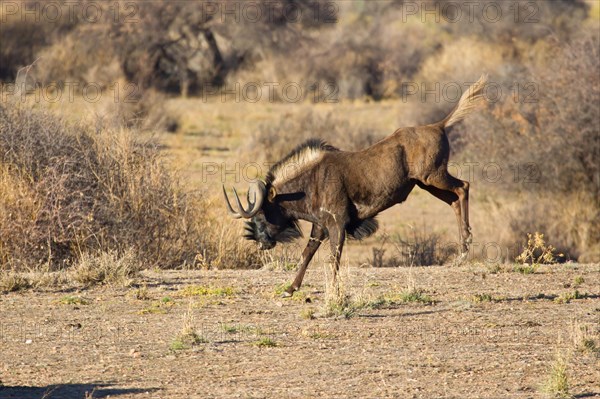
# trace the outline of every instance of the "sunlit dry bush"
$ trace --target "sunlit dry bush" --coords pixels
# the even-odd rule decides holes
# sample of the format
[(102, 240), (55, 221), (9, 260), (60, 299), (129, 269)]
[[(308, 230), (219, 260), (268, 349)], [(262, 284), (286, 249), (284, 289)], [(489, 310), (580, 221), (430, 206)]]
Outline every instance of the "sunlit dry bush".
[(530, 82), (535, 90), (527, 102), (516, 101), (510, 96), (492, 105), (491, 112), (480, 113), (467, 120), (464, 129), (457, 129), (451, 137), (461, 150), (460, 158), (472, 161), (496, 162), (511, 177), (485, 185), (489, 198), (510, 193), (516, 197), (522, 205), (513, 211), (510, 223), (513, 242), (524, 241), (527, 232), (539, 231), (545, 233), (553, 245), (573, 258), (582, 257), (589, 260), (600, 258), (600, 210), (597, 199), (600, 194), (600, 137), (597, 131), (597, 122), (600, 118), (600, 78), (597, 72), (600, 68), (599, 39), (596, 33), (585, 35), (569, 44), (557, 42), (545, 60), (528, 68), (521, 82)]
[[(206, 204), (199, 196), (184, 192), (177, 178), (163, 166), (162, 157), (153, 143), (137, 141), (128, 130), (110, 130), (101, 126), (71, 125), (46, 112), (9, 102), (0, 106), (0, 264), (4, 269), (29, 270), (41, 267), (51, 270), (67, 267), (84, 254), (115, 250), (118, 255), (132, 250), (147, 267), (193, 267), (198, 264), (200, 254), (205, 265), (225, 257), (231, 267), (253, 266), (239, 262), (237, 249), (230, 241), (218, 240), (206, 230), (210, 221), (205, 211)], [(250, 259), (251, 251), (245, 251), (243, 258)]]

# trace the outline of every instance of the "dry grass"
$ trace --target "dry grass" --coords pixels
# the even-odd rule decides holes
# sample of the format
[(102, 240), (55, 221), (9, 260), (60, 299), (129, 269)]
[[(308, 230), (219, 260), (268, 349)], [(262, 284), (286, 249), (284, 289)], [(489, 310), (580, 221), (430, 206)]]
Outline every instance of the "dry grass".
[[(164, 166), (164, 157), (153, 142), (139, 139), (126, 129), (112, 130), (101, 125), (74, 124), (66, 122), (48, 112), (15, 103), (0, 104), (0, 265), (3, 270), (29, 271), (36, 270), (53, 271), (71, 267), (79, 268), (82, 283), (113, 279), (102, 264), (119, 264), (125, 268), (117, 273), (129, 274), (126, 270), (139, 269), (132, 263), (143, 261), (143, 267), (256, 267), (260, 264), (256, 250), (251, 249), (222, 224), (203, 211), (209, 205), (198, 195), (184, 190), (177, 176)], [(127, 266), (120, 263), (125, 258)]]
[(570, 388), (568, 372), (568, 356), (557, 348), (553, 362), (549, 367), (547, 378), (541, 389), (553, 398), (560, 399), (569, 399), (573, 397), (570, 392)]
[(82, 254), (77, 263), (69, 269), (69, 274), (75, 282), (85, 286), (89, 286), (97, 284), (106, 283), (116, 284), (124, 286), (129, 286), (137, 275), (142, 266), (137, 255), (132, 250), (128, 250), (124, 254), (120, 256), (114, 251), (105, 252), (94, 255), (87, 253)]
[(0, 244), (0, 260), (3, 268), (22, 269), (45, 267), (52, 271), (72, 265), (75, 259), (88, 252), (114, 250), (122, 254), (131, 249), (150, 266), (174, 267), (186, 261), (192, 262), (198, 250), (205, 247), (199, 224), (202, 220), (196, 210), (202, 207), (200, 199), (183, 192), (175, 176), (164, 168), (157, 148), (150, 142), (139, 141), (127, 130), (112, 131), (99, 126), (71, 125), (46, 112), (14, 104), (0, 105), (0, 156), (2, 192), (0, 227), (2, 238)]
[(74, 288), (83, 289), (98, 284), (109, 284), (126, 287), (131, 285), (136, 279), (142, 267), (136, 254), (130, 250), (121, 255), (114, 251), (82, 254), (72, 266), (64, 270), (52, 271), (32, 268), (27, 271), (20, 272), (9, 270), (0, 272), (0, 292), (12, 292), (31, 288), (41, 290)]
[(170, 349), (173, 351), (183, 350), (199, 344), (208, 342), (204, 337), (199, 334), (195, 326), (195, 322), (193, 312), (193, 306), (192, 302), (189, 302), (187, 311), (184, 313), (181, 330), (177, 336), (173, 338), (170, 344)]

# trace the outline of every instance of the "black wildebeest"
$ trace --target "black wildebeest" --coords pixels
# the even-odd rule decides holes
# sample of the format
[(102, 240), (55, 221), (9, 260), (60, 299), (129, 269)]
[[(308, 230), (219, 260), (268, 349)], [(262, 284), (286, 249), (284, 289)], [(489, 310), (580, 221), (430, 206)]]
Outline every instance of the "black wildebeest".
[(261, 249), (271, 249), (279, 242), (288, 242), (302, 235), (296, 221), (305, 220), (312, 223), (311, 238), (302, 254), (301, 265), (296, 277), (285, 295), (291, 295), (300, 288), (307, 266), (323, 240), (330, 238), (334, 280), (339, 266), (340, 258), (346, 236), (361, 239), (373, 234), (378, 226), (375, 216), (382, 211), (405, 200), (416, 184), (452, 207), (457, 217), (462, 252), (461, 259), (466, 258), (472, 238), (468, 217), (468, 205), (469, 183), (453, 177), (447, 170), (450, 149), (446, 130), (461, 120), (482, 101), (486, 77), (483, 76), (464, 93), (455, 107), (442, 121), (423, 126), (402, 128), (366, 149), (354, 152), (342, 151), (320, 140), (311, 140), (301, 145), (280, 161), (271, 167), (264, 182), (258, 181), (250, 187), (247, 197), (249, 206), (245, 209), (234, 189), (237, 212), (231, 206), (223, 185), (223, 190), (229, 212), (236, 218), (247, 218), (245, 238), (258, 241)]

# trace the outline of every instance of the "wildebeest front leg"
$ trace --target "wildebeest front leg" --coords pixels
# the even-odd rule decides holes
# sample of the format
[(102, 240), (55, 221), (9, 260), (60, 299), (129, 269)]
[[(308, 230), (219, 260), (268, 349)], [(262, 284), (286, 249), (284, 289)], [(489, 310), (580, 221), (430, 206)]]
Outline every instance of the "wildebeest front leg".
[(294, 292), (300, 289), (306, 270), (314, 255), (322, 242), (326, 237), (325, 231), (320, 226), (313, 224), (309, 241), (308, 241), (307, 245), (302, 254), (301, 265), (299, 270), (292, 284), (282, 295), (284, 297), (288, 297), (292, 296)]
[(334, 290), (338, 290), (337, 276), (339, 269), (341, 257), (345, 239), (345, 230), (344, 226), (337, 226), (329, 228), (331, 251), (332, 280), (332, 287)]

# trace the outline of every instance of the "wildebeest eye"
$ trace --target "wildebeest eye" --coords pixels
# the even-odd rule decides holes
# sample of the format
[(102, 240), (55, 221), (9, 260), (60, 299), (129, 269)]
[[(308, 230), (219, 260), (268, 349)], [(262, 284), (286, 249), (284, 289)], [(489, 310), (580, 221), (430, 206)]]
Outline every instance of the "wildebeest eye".
[(244, 233), (243, 237), (248, 240), (256, 240), (256, 223), (252, 221), (246, 221), (244, 227)]

